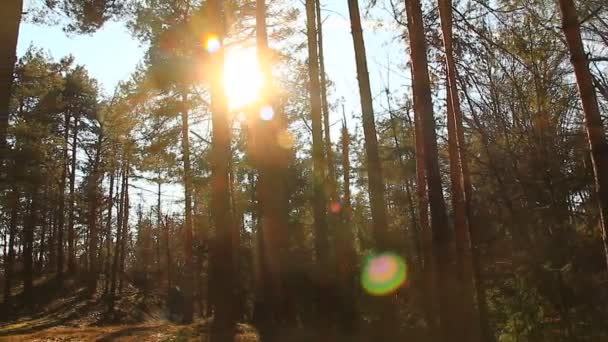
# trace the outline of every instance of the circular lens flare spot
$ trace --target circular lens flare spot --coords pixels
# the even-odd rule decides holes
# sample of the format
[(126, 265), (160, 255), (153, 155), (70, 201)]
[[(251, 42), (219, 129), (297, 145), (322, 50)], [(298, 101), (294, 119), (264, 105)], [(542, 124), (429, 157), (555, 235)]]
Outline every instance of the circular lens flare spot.
[(218, 36), (214, 34), (211, 34), (206, 37), (205, 41), (204, 46), (207, 52), (212, 53), (213, 53), (219, 50), (221, 46), (221, 44), (220, 40)]
[(263, 120), (267, 121), (272, 120), (272, 119), (274, 116), (274, 111), (271, 106), (265, 106), (261, 108), (260, 113), (260, 118)]
[(277, 137), (277, 142), (279, 146), (285, 149), (289, 149), (293, 147), (294, 145), (294, 139), (293, 134), (292, 134), (288, 131), (285, 130), (280, 132)]
[(371, 295), (378, 296), (388, 295), (396, 290), (405, 283), (407, 275), (407, 267), (405, 261), (399, 256), (393, 253), (384, 253), (377, 255), (369, 255), (364, 262), (361, 280), (362, 287)]
[(340, 212), (341, 210), (341, 206), (339, 202), (332, 202), (330, 205), (330, 211), (334, 214), (336, 214)]

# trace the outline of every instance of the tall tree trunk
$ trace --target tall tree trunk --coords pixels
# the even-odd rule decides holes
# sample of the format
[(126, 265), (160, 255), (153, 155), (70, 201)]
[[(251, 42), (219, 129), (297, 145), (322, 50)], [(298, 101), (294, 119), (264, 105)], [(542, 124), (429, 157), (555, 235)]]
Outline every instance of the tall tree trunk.
[(16, 52), (20, 25), (22, 16), (23, 0), (5, 0), (3, 7), (3, 20), (0, 21), (0, 167), (4, 165), (4, 159), (6, 155), (7, 141), (7, 133), (9, 122), (9, 112), (11, 89), (13, 81), (13, 77), (14, 67), (17, 60)]
[(290, 322), (290, 318), (286, 311), (285, 265), (287, 246), (286, 229), (288, 225), (287, 195), (283, 185), (286, 178), (285, 174), (287, 167), (287, 151), (289, 147), (280, 145), (281, 135), (289, 134), (286, 130), (283, 112), (278, 108), (273, 85), (266, 25), (266, 5), (264, 0), (256, 0), (256, 36), (259, 66), (264, 79), (260, 102), (262, 106), (270, 106), (275, 114), (270, 120), (261, 120), (256, 117), (250, 122), (250, 150), (259, 172), (258, 182), (256, 188), (258, 192), (260, 224), (257, 231), (259, 259), (259, 296), (256, 311), (258, 324), (263, 341), (280, 341), (279, 331), (285, 330), (283, 326)]
[(23, 242), (23, 297), (28, 304), (32, 304), (33, 286), (34, 271), (33, 267), (34, 257), (33, 249), (35, 228), (37, 224), (38, 198), (37, 190), (35, 187), (32, 189), (27, 219), (25, 220), (23, 234), (24, 241)]
[(10, 194), (11, 202), (11, 210), (8, 235), (8, 248), (5, 261), (5, 274), (4, 303), (8, 303), (10, 300), (13, 280), (14, 268), (15, 252), (14, 247), (17, 230), (17, 226), (19, 211), (19, 192), (14, 184)]
[(357, 256), (354, 244), (354, 236), (351, 224), (352, 214), (351, 200), (350, 179), (351, 168), (350, 165), (350, 136), (346, 123), (345, 116), (342, 125), (341, 135), (342, 158), (343, 180), (343, 192), (342, 207), (339, 213), (341, 218), (338, 232), (336, 234), (336, 246), (338, 281), (339, 286), (337, 290), (340, 297), (339, 308), (338, 326), (342, 335), (346, 335), (355, 336), (358, 332), (358, 319), (356, 293), (357, 289), (356, 282), (356, 274)]
[(411, 0), (406, 2), (407, 23), (409, 34), (413, 76), (414, 102), (417, 119), (420, 119), (420, 129), (423, 145), (425, 172), (427, 183), (427, 190), (430, 207), (434, 255), (436, 259), (437, 269), (437, 275), (436, 279), (439, 302), (439, 311), (442, 341), (447, 341), (460, 336), (457, 317), (458, 311), (455, 298), (454, 259), (451, 252), (451, 233), (449, 228), (446, 207), (442, 191), (442, 182), (439, 167), (434, 114), (428, 69), (427, 50), (421, 6), (419, 0)]
[(120, 249), (120, 256), (119, 271), (118, 273), (119, 277), (119, 281), (118, 290), (121, 295), (124, 287), (125, 275), (125, 265), (127, 249), (128, 246), (127, 243), (130, 242), (129, 219), (130, 206), (129, 195), (129, 183), (130, 165), (128, 161), (126, 166), (127, 170), (125, 182), (125, 192), (123, 213), (122, 228), (121, 240)]
[(111, 270), (110, 266), (111, 248), (112, 235), (111, 230), (112, 217), (112, 213), (114, 205), (114, 192), (115, 170), (111, 170), (110, 175), (109, 192), (107, 208), (107, 214), (105, 232), (105, 247), (104, 274), (105, 274), (104, 281), (104, 292), (107, 293), (109, 289), (109, 282)]
[[(378, 252), (388, 251), (391, 247), (391, 240), (388, 233), (388, 227), (385, 196), (385, 190), (381, 162), (379, 154), (378, 145), (370, 83), (363, 35), (358, 0), (348, 0), (351, 29), (355, 54), (357, 72), (365, 142), (366, 162), (368, 177), (368, 187), (375, 246)], [(378, 339), (387, 340), (394, 339), (394, 335), (396, 323), (396, 308), (392, 297), (381, 297), (376, 300), (378, 313), (374, 320), (375, 330)]]
[(558, 0), (562, 17), (562, 28), (566, 39), (580, 94), (584, 115), (595, 179), (595, 185), (600, 213), (600, 223), (607, 269), (608, 269), (608, 240), (607, 236), (608, 224), (608, 147), (603, 126), (592, 77), (589, 68), (589, 63), (581, 37), (580, 25), (574, 0)]
[(322, 113), (321, 92), (319, 80), (318, 47), (316, 25), (315, 0), (306, 0), (306, 19), (307, 27), (309, 84), (312, 131), (313, 184), (313, 208), (315, 243), (316, 261), (317, 267), (315, 276), (318, 282), (317, 295), (317, 317), (319, 340), (328, 338), (331, 304), (328, 297), (330, 268), (328, 232), (328, 226), (326, 213), (327, 205), (327, 200), (325, 196), (325, 164), (322, 125)]
[(209, 0), (207, 8), (210, 20), (210, 28), (221, 40), (222, 46), (211, 55), (212, 70), (211, 99), (212, 131), (211, 164), (212, 171), (211, 180), (211, 214), (216, 233), (212, 248), (212, 262), (215, 292), (215, 314), (211, 337), (212, 342), (233, 341), (236, 320), (234, 306), (235, 273), (232, 246), (233, 223), (230, 211), (229, 184), (229, 171), (231, 131), (228, 115), (228, 105), (226, 96), (223, 91), (222, 76), (224, 58), (223, 37), (224, 39), (223, 4), (221, 0)]
[(120, 247), (123, 239), (122, 235), (122, 222), (124, 218), (125, 206), (126, 182), (128, 175), (126, 161), (123, 160), (122, 172), (121, 187), (119, 199), (117, 219), (116, 235), (116, 239), (114, 251), (110, 286), (109, 307), (110, 311), (113, 311), (115, 298), (116, 297), (117, 281), (120, 257)]
[(425, 161), (425, 156), (423, 136), (420, 114), (418, 107), (418, 99), (416, 95), (416, 89), (412, 89), (413, 93), (414, 121), (414, 130), (416, 170), (416, 188), (418, 223), (419, 223), (421, 235), (421, 252), (423, 267), (424, 288), (427, 290), (424, 293), (425, 311), (425, 315), (431, 336), (430, 340), (437, 340), (436, 332), (438, 324), (437, 320), (438, 316), (438, 302), (434, 294), (437, 293), (435, 277), (436, 279), (435, 264), (432, 249), (432, 232), (429, 223), (429, 207), (427, 193), (427, 186), (424, 161)]
[(72, 274), (76, 271), (75, 252), (75, 234), (74, 229), (75, 207), (75, 183), (77, 159), (77, 140), (79, 128), (79, 117), (75, 114), (74, 118), (71, 157), (71, 167), (70, 180), (69, 207), (68, 236), (68, 271)]
[(165, 243), (166, 243), (165, 247), (167, 266), (167, 275), (168, 289), (170, 290), (172, 286), (172, 271), (171, 273), (172, 265), (171, 253), (170, 236), (170, 224), (168, 215), (166, 215), (165, 220), (164, 227)]
[(70, 113), (65, 113), (64, 128), (63, 155), (63, 168), (61, 178), (59, 184), (59, 194), (57, 214), (57, 276), (60, 282), (62, 281), (63, 277), (65, 256), (64, 255), (64, 233), (65, 211), (65, 188), (68, 169), (68, 149), (69, 129), (69, 125), (71, 117)]
[(323, 125), (327, 171), (327, 175), (330, 199), (332, 202), (337, 200), (337, 191), (335, 169), (331, 140), (329, 113), (329, 106), (327, 96), (327, 84), (324, 59), (323, 36), (323, 32), (320, 0), (315, 0), (317, 35), (320, 80), (321, 100), (322, 105)]
[(183, 316), (184, 323), (190, 323), (193, 319), (193, 304), (194, 278), (193, 249), (193, 230), (192, 207), (192, 181), (190, 159), (189, 129), (188, 114), (188, 102), (185, 89), (182, 94), (181, 104), (182, 134), (182, 147), (183, 167), (184, 171), (183, 178), (185, 202), (185, 223), (184, 238), (183, 242), (184, 246), (185, 266), (186, 267), (184, 288), (185, 302)]
[[(486, 300), (485, 289), (481, 275), (478, 234), (472, 206), (472, 188), (465, 145), (463, 123), (463, 118), (457, 84), (457, 70), (454, 58), (453, 39), (453, 17), (452, 0), (439, 0), (439, 8), (445, 52), (448, 80), (448, 128), (451, 132), (450, 155), (451, 169), (455, 169), (452, 181), (453, 193), (453, 203), (455, 215), (456, 243), (460, 260), (460, 273), (463, 277), (462, 281), (465, 316), (464, 316), (466, 327), (470, 329), (465, 336), (468, 340), (481, 339), (488, 341), (492, 339), (487, 318), (488, 312)], [(474, 319), (473, 294), (476, 290), (478, 309), (478, 317), (481, 336), (475, 334), (478, 327)], [(473, 265), (474, 272), (470, 272)], [(470, 319), (470, 324), (465, 320)]]
[(99, 273), (98, 256), (98, 250), (99, 230), (97, 226), (97, 217), (99, 205), (100, 162), (103, 136), (103, 129), (98, 137), (94, 159), (90, 177), (88, 184), (88, 206), (89, 204), (88, 213), (89, 241), (89, 251), (88, 284), (88, 291), (90, 295), (94, 295), (96, 292)]
[(384, 187), (381, 164), (379, 153), (373, 106), (366, 56), (358, 2), (357, 0), (348, 0), (351, 28), (355, 53), (357, 73), (358, 80), (364, 132), (366, 157), (366, 161), (370, 202), (373, 225), (374, 238), (376, 241), (376, 249), (383, 250), (390, 248), (390, 239), (388, 235), (388, 228)]

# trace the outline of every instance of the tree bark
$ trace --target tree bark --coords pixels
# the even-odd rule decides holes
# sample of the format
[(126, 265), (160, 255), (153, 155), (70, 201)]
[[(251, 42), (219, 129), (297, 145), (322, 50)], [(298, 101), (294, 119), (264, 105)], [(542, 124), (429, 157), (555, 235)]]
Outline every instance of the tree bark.
[(428, 68), (427, 50), (421, 6), (419, 0), (408, 0), (406, 4), (407, 23), (409, 35), (412, 66), (416, 116), (420, 121), (420, 130), (424, 154), (424, 162), (427, 185), (427, 191), (430, 207), (433, 250), (437, 266), (437, 274), (436, 281), (437, 285), (441, 334), (443, 341), (448, 341), (459, 335), (458, 318), (458, 311), (455, 290), (456, 286), (454, 264), (454, 260), (451, 250), (451, 233), (449, 228), (446, 207), (442, 191), (442, 182), (439, 167), (434, 114)]
[[(391, 249), (392, 245), (388, 230), (384, 183), (381, 162), (379, 154), (377, 136), (367, 61), (361, 22), (358, 0), (348, 0), (351, 30), (353, 41), (355, 56), (365, 142), (366, 166), (368, 177), (368, 188), (376, 252), (384, 252)], [(396, 307), (394, 301), (391, 297), (380, 297), (376, 299), (377, 315), (374, 319), (374, 328), (377, 339), (386, 340), (394, 339), (396, 320)]]
[(321, 97), (323, 121), (326, 160), (327, 166), (327, 175), (329, 190), (329, 195), (332, 202), (337, 201), (337, 193), (336, 178), (331, 139), (329, 113), (329, 106), (327, 96), (327, 84), (324, 59), (323, 36), (323, 32), (321, 12), (320, 0), (315, 0), (316, 19), (317, 31), (318, 54), (319, 62), (320, 84)]
[(328, 299), (330, 266), (329, 261), (329, 248), (327, 214), (327, 200), (325, 194), (325, 187), (326, 183), (324, 149), (322, 126), (322, 114), (321, 91), (319, 79), (318, 49), (316, 23), (315, 0), (306, 0), (306, 13), (308, 56), (309, 86), (309, 96), (312, 126), (313, 191), (313, 208), (316, 263), (317, 267), (315, 277), (318, 283), (317, 294), (317, 329), (318, 339), (321, 340), (328, 337), (330, 322), (329, 316), (332, 306)]
[(193, 319), (193, 299), (194, 285), (193, 242), (193, 230), (192, 207), (192, 181), (190, 159), (189, 128), (187, 95), (185, 89), (182, 94), (181, 104), (182, 134), (182, 147), (183, 167), (184, 171), (183, 178), (185, 202), (185, 223), (184, 238), (183, 242), (184, 246), (185, 266), (186, 271), (185, 276), (184, 290), (185, 302), (183, 316), (184, 323), (191, 323)]
[(12, 187), (11, 194), (11, 210), (9, 226), (8, 248), (6, 256), (5, 273), (4, 303), (8, 303), (10, 300), (13, 281), (14, 268), (15, 252), (14, 246), (15, 244), (15, 239), (17, 231), (17, 226), (19, 210), (19, 193), (15, 185)]
[(287, 206), (288, 200), (284, 185), (286, 177), (288, 146), (280, 146), (281, 135), (288, 134), (283, 113), (277, 106), (272, 77), (271, 52), (268, 45), (266, 21), (266, 5), (264, 0), (256, 0), (256, 36), (259, 66), (264, 79), (260, 102), (261, 106), (270, 106), (275, 114), (270, 120), (261, 120), (257, 116), (249, 122), (250, 151), (255, 164), (259, 172), (259, 176), (256, 188), (259, 207), (258, 215), (260, 224), (257, 230), (258, 246), (258, 259), (259, 265), (257, 279), (258, 294), (256, 312), (256, 318), (263, 341), (281, 341), (280, 331), (285, 331), (285, 325), (289, 324), (290, 318), (286, 310), (285, 265), (287, 245), (288, 210)]
[(75, 182), (77, 159), (77, 141), (79, 126), (79, 117), (75, 115), (74, 120), (72, 144), (71, 157), (70, 189), (69, 202), (68, 241), (68, 269), (71, 274), (74, 274), (76, 270), (75, 253), (75, 234), (74, 229), (75, 207)]
[(593, 83), (593, 79), (589, 69), (589, 60), (584, 50), (579, 22), (577, 14), (577, 9), (573, 0), (558, 0), (562, 17), (562, 27), (570, 54), (571, 62), (574, 68), (576, 78), (581, 99), (590, 149), (599, 209), (600, 209), (600, 224), (607, 270), (608, 270), (608, 240), (607, 236), (608, 224), (608, 145), (606, 141), (604, 129)]
[(206, 3), (210, 21), (210, 30), (220, 38), (221, 45), (219, 49), (210, 56), (213, 73), (211, 77), (211, 114), (212, 118), (211, 177), (211, 213), (216, 232), (212, 248), (212, 260), (213, 274), (215, 278), (215, 314), (211, 337), (212, 342), (232, 341), (234, 337), (236, 320), (234, 306), (235, 271), (234, 267), (232, 239), (233, 225), (230, 208), (229, 185), (229, 170), (231, 133), (228, 115), (228, 102), (223, 90), (222, 73), (224, 62), (224, 55), (223, 40), (224, 36), (223, 9), (223, 3), (219, 0), (211, 0)]
[(89, 295), (94, 295), (96, 292), (99, 273), (98, 256), (98, 250), (99, 230), (97, 224), (97, 218), (99, 202), (100, 163), (103, 135), (103, 130), (99, 134), (96, 146), (95, 155), (88, 185), (88, 206), (89, 204), (88, 213), (89, 241), (89, 255), (88, 280), (88, 289)]
[(106, 237), (105, 244), (106, 254), (105, 252), (104, 269), (105, 276), (104, 281), (104, 291), (106, 294), (109, 289), (109, 281), (111, 270), (110, 266), (111, 248), (112, 235), (111, 230), (112, 217), (112, 213), (114, 205), (114, 192), (115, 170), (110, 171), (109, 195), (108, 197), (107, 214), (105, 232)]
[(16, 52), (20, 25), (22, 16), (23, 0), (6, 0), (3, 6), (4, 17), (0, 22), (0, 167), (4, 165), (4, 159), (6, 155), (7, 143), (7, 132), (9, 124), (9, 113), (11, 89), (13, 81), (13, 76), (15, 64), (17, 60)]
[(34, 257), (33, 248), (35, 227), (37, 223), (38, 199), (37, 189), (33, 187), (30, 197), (31, 195), (29, 206), (28, 215), (23, 228), (23, 264), (24, 262), (23, 271), (23, 295), (27, 304), (32, 304), (33, 286), (34, 271), (33, 267)]
[(65, 211), (65, 188), (68, 169), (68, 150), (69, 128), (69, 124), (72, 116), (68, 113), (65, 113), (64, 126), (63, 156), (63, 168), (61, 178), (59, 184), (59, 194), (57, 214), (57, 276), (60, 282), (62, 281), (63, 277), (65, 256), (64, 255), (64, 233)]

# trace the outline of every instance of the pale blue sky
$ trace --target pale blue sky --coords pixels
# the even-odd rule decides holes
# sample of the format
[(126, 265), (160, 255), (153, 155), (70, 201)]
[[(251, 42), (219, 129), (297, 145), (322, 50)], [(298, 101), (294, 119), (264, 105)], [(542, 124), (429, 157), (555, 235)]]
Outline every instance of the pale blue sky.
[[(111, 94), (117, 83), (128, 78), (144, 54), (144, 49), (139, 42), (133, 39), (122, 23), (110, 22), (97, 32), (91, 35), (66, 35), (59, 26), (42, 26), (24, 22), (21, 26), (18, 47), (18, 56), (22, 55), (30, 45), (44, 49), (56, 60), (69, 54), (73, 55), (77, 64), (85, 65), (90, 75), (98, 80), (104, 93)], [(348, 18), (347, 0), (322, 1), (324, 24), (324, 44), (327, 76), (335, 83), (330, 96), (334, 100), (345, 98), (345, 107), (351, 130), (360, 125), (358, 121), (350, 119), (350, 113), (360, 113), (360, 108), (354, 54)], [(392, 40), (397, 31), (390, 28), (372, 29), (373, 21), (369, 20), (363, 22), (369, 70), (372, 86), (372, 95), (378, 95), (382, 90), (386, 81), (386, 66), (390, 62), (392, 71), (398, 70), (397, 64), (402, 64), (405, 60), (403, 42)], [(406, 83), (403, 72), (393, 72), (390, 81), (391, 89), (396, 90)], [(183, 198), (180, 191), (169, 191), (165, 203), (174, 209), (178, 209), (174, 201)], [(376, 99), (375, 106), (377, 116), (383, 112), (382, 108), (386, 106), (386, 99), (382, 96)], [(342, 116), (340, 107), (331, 116), (332, 123), (338, 122)], [(332, 140), (336, 143), (340, 125), (335, 124), (332, 128)], [(387, 14), (378, 8), (373, 14), (387, 18)], [(141, 184), (143, 187), (155, 192), (155, 186)], [(154, 204), (147, 198), (141, 198), (149, 205)], [(302, 33), (301, 39), (306, 39)]]

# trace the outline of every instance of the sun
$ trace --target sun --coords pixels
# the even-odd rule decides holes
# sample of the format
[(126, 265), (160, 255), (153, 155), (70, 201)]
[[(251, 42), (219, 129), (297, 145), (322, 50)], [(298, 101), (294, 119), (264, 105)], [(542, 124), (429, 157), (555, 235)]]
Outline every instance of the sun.
[(234, 110), (239, 109), (256, 102), (260, 98), (260, 94), (263, 84), (263, 77), (259, 68), (257, 56), (255, 48), (235, 48), (227, 51), (224, 66), (224, 87), (228, 100), (230, 109)]

